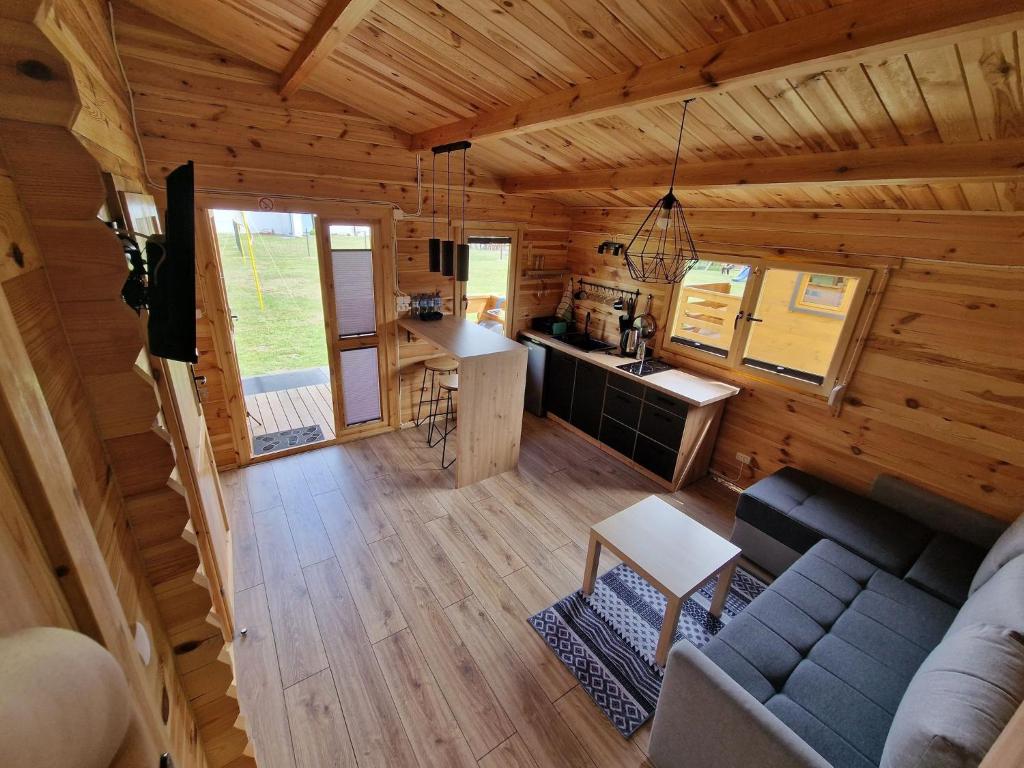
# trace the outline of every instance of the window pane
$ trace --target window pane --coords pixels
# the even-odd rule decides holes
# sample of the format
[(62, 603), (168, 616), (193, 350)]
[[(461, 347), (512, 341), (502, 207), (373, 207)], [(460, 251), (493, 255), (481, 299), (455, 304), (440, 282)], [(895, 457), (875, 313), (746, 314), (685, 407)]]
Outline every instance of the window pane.
[(381, 413), (377, 347), (341, 351), (340, 356), (343, 400), (346, 427), (380, 419)]
[(746, 286), (750, 271), (749, 265), (722, 261), (700, 260), (687, 274), (682, 283), (676, 322), (672, 335), (672, 341), (702, 349), (723, 357), (727, 356), (734, 335), (735, 321)]
[(375, 333), (376, 327), (372, 256), (369, 227), (341, 225), (332, 225), (330, 229), (331, 255), (339, 338)]
[(857, 286), (858, 278), (824, 273), (809, 273), (770, 267), (764, 276), (754, 315), (761, 322), (753, 322), (744, 352), (743, 363), (753, 367), (778, 373), (816, 384), (822, 384), (836, 353), (836, 346), (842, 333)]

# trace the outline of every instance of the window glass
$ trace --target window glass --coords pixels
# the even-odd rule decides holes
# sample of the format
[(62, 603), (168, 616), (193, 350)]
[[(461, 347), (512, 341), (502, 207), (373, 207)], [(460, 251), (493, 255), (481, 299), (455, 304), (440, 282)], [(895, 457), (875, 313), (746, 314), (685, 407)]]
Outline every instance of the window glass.
[(787, 269), (771, 267), (766, 270), (752, 317), (742, 360), (745, 365), (820, 385), (832, 364), (859, 281), (857, 277), (803, 272)]
[(736, 319), (749, 278), (751, 269), (750, 265), (725, 261), (701, 260), (687, 274), (682, 283), (672, 336), (672, 341), (707, 351), (722, 357), (728, 356), (736, 328)]

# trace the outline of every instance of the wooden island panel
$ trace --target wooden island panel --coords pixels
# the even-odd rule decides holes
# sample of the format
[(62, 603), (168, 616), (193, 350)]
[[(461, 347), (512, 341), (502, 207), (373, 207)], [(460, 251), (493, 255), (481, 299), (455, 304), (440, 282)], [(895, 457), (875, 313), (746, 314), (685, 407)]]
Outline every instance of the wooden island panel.
[(436, 321), (426, 321), (410, 318), (399, 318), (399, 326), (408, 332), (435, 345), (459, 362), (458, 425), (456, 432), (456, 487), (462, 487), (516, 468), (520, 450), (526, 374), (527, 350), (520, 344), (474, 323), (452, 316), (446, 316)]

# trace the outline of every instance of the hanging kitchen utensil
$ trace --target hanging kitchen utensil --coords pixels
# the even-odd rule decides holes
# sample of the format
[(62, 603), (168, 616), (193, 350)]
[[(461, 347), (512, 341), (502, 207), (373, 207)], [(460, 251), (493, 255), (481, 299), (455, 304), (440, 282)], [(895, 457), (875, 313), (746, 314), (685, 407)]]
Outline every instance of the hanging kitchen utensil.
[(650, 293), (647, 298), (647, 303), (645, 312), (634, 320), (634, 327), (640, 329), (640, 334), (643, 339), (648, 339), (654, 336), (657, 331), (657, 320), (651, 312), (652, 302), (653, 297)]
[(624, 305), (623, 298), (620, 296), (613, 301), (612, 308), (616, 310), (622, 310)]

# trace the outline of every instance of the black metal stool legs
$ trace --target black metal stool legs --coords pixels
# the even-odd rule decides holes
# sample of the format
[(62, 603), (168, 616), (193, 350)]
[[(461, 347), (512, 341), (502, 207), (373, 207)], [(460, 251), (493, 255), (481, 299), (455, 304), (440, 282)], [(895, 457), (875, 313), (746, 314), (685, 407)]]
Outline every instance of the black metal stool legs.
[(448, 435), (457, 428), (454, 425), (449, 429), (449, 417), (452, 412), (452, 394), (451, 390), (446, 390), (447, 394), (444, 430), (442, 434), (442, 455), (441, 468), (446, 469), (454, 463), (457, 457), (453, 456), (451, 460), (445, 462)]
[[(426, 381), (428, 369), (424, 367), (419, 398), (414, 425), (418, 428), (423, 422), (421, 416), (421, 412), (424, 401), (424, 391), (426, 387)], [(428, 407), (428, 418), (434, 401), (435, 371), (429, 371), (431, 380), (429, 394), (427, 401)]]
[[(437, 406), (442, 399), (439, 391), (437, 398), (431, 398), (427, 419), (429, 422), (428, 427), (427, 444), (430, 448), (435, 446), (446, 436), (440, 430), (436, 428)], [(436, 430), (440, 435), (435, 441), (433, 435)]]

